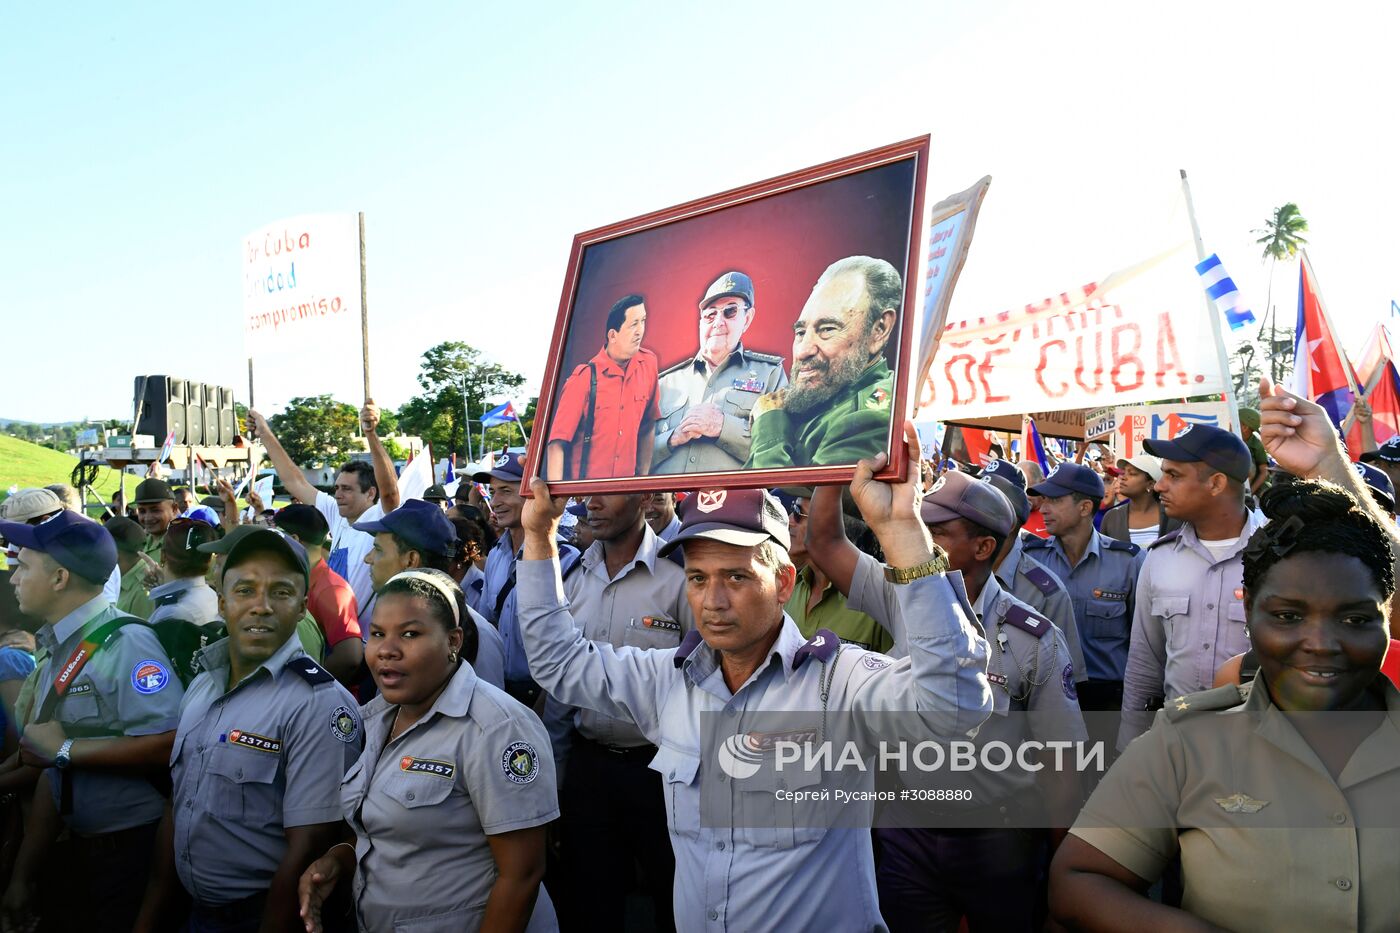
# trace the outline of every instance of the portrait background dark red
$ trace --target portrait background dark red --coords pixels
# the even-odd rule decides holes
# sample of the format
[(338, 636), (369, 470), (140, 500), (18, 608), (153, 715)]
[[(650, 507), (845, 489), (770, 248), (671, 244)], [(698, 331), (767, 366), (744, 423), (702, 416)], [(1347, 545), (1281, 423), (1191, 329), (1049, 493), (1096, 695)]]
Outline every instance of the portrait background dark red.
[[(742, 341), (748, 349), (781, 355), (791, 371), (792, 327), (820, 274), (834, 261), (854, 254), (886, 259), (905, 276), (912, 218), (915, 160), (905, 160), (630, 234), (585, 248), (560, 372), (559, 391), (567, 375), (601, 349), (608, 310), (622, 296), (632, 293), (643, 295), (649, 316), (643, 345), (657, 355), (662, 370), (695, 354), (698, 347), (698, 303), (710, 284), (726, 271), (737, 270), (750, 275), (754, 284), (756, 317)], [(897, 356), (898, 326), (886, 352), (892, 366)]]

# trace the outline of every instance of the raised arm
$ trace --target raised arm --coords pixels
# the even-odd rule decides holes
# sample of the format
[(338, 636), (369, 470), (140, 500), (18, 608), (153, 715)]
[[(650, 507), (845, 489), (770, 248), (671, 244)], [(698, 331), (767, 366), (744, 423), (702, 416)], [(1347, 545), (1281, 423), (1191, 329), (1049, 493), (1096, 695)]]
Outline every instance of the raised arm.
[(822, 486), (815, 489), (809, 503), (809, 520), (807, 532), (807, 546), (809, 557), (828, 579), (834, 583), (843, 595), (849, 597), (860, 553), (846, 536), (842, 511), (842, 486)]
[(531, 675), (549, 695), (568, 705), (585, 708), (634, 723), (653, 743), (657, 742), (659, 695), (672, 668), (673, 650), (643, 650), (587, 640), (574, 621), (563, 588), (558, 556), (557, 525), (567, 500), (551, 497), (546, 482), (538, 477), (531, 481), (532, 498), (526, 500), (522, 517), (524, 539), (522, 559), (517, 563), (517, 619)]
[(255, 439), (263, 445), (286, 490), (300, 502), (315, 505), (317, 489), (306, 480), (299, 466), (293, 463), (273, 431), (265, 417), (255, 410), (249, 409), (247, 416), (247, 420)]
[(385, 515), (394, 510), (401, 503), (396, 471), (392, 460), (377, 433), (377, 429), (380, 419), (379, 409), (372, 399), (367, 399), (360, 413), (361, 426), (364, 431), (373, 465), (380, 504)]

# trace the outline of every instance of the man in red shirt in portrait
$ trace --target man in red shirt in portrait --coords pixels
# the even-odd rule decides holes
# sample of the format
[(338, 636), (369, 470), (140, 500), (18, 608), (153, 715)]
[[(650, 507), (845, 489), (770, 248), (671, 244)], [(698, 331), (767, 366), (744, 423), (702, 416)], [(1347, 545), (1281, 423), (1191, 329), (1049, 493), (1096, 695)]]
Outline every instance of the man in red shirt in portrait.
[(632, 293), (616, 302), (607, 316), (604, 346), (590, 361), (577, 367), (565, 382), (548, 436), (545, 477), (550, 480), (621, 477), (647, 474), (652, 458), (654, 422), (659, 418), (658, 365), (655, 354), (641, 346), (646, 327), (647, 315), (643, 297)]

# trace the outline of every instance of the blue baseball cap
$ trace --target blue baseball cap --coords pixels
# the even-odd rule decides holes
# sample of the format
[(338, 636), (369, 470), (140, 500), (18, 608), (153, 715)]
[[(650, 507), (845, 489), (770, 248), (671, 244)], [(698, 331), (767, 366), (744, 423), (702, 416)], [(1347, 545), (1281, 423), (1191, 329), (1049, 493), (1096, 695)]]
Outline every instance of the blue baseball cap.
[(1400, 434), (1389, 439), (1374, 450), (1365, 452), (1360, 455), (1361, 462), (1366, 463), (1381, 461), (1392, 463), (1400, 463)]
[(103, 526), (72, 511), (64, 510), (37, 525), (22, 522), (0, 521), (0, 535), (13, 547), (46, 553), (61, 566), (91, 583), (104, 584), (117, 564), (116, 542)]
[(979, 479), (999, 491), (1010, 504), (1018, 525), (1023, 525), (1028, 521), (1031, 511), (1031, 507), (1025, 491), (1026, 487), (1024, 476), (1013, 466), (1013, 470), (1020, 479), (1018, 483), (1006, 477), (1003, 473), (984, 470)]
[(988, 463), (980, 472), (979, 477), (995, 476), (1006, 480), (1020, 489), (1025, 490), (1027, 483), (1025, 476), (1014, 464), (1002, 459), (996, 459)]
[(1385, 472), (1367, 463), (1356, 463), (1352, 465), (1375, 499), (1392, 514), (1396, 511), (1395, 491), (1393, 483)]
[(1182, 462), (1204, 462), (1217, 471), (1241, 483), (1248, 482), (1253, 462), (1249, 449), (1244, 440), (1232, 432), (1208, 425), (1189, 423), (1171, 440), (1144, 439), (1143, 448), (1150, 454), (1161, 459)]
[(1101, 477), (1092, 469), (1077, 463), (1067, 462), (1058, 465), (1050, 471), (1045, 481), (1027, 490), (1029, 494), (1050, 498), (1059, 498), (1076, 492), (1097, 499), (1103, 498), (1105, 490)]
[(489, 471), (483, 471), (475, 473), (471, 477), (473, 482), (486, 484), (495, 479), (507, 482), (519, 482), (523, 480), (525, 455), (522, 453), (506, 452), (497, 457)]
[(427, 553), (451, 557), (456, 553), (457, 537), (455, 529), (441, 508), (436, 504), (420, 499), (408, 499), (395, 509), (376, 521), (354, 523), (352, 527), (356, 530), (371, 534), (392, 533), (410, 543), (414, 548)]

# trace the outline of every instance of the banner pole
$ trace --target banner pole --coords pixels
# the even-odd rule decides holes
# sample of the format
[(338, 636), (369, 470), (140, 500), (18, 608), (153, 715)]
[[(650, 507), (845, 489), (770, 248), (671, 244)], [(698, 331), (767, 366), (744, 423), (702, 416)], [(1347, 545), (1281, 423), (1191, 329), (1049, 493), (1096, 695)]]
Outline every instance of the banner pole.
[(467, 459), (469, 463), (473, 461), (472, 452), (472, 447), (470, 435), (470, 404), (467, 392), (467, 384), (465, 374), (463, 380), (463, 390), (464, 412), (465, 420), (463, 425)]
[(364, 213), (358, 212), (360, 273), (362, 354), (364, 399), (367, 401), (371, 399), (370, 384), (367, 295), (366, 256), (365, 241)]
[[(1221, 330), (1220, 316), (1207, 296), (1202, 289), (1202, 299), (1210, 321), (1223, 382), (1224, 394), (1230, 423), (1226, 426), (1227, 430), (1235, 431), (1239, 421), (1239, 410), (1233, 387), (1233, 378), (1230, 370), (1228, 355)], [(1205, 260), (1204, 248), (1195, 213), (1186, 170), (1180, 169), (1180, 176), (1195, 246), (1198, 262)]]

